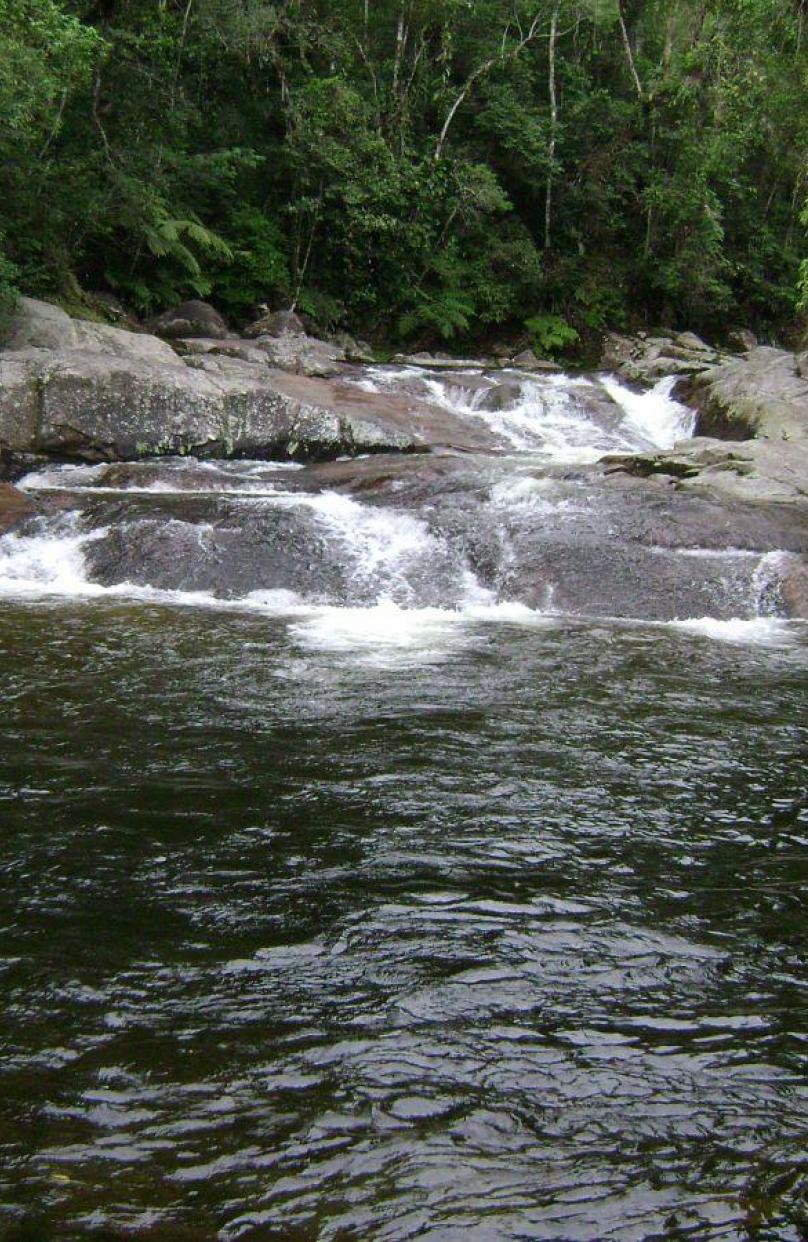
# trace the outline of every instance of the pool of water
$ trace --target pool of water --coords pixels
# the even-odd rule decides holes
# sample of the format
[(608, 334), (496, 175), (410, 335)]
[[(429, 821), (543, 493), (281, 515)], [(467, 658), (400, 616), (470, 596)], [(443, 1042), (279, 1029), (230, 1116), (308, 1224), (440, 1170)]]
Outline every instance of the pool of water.
[(418, 625), (398, 625), (394, 609), (352, 626), (349, 609), (295, 617), (101, 596), (0, 601), (0, 1046), (0, 1238), (302, 1239), (476, 1239), (806, 1238), (808, 1010), (806, 984), (808, 829), (805, 624), (766, 619), (726, 625), (621, 623), (584, 617), (422, 613)]

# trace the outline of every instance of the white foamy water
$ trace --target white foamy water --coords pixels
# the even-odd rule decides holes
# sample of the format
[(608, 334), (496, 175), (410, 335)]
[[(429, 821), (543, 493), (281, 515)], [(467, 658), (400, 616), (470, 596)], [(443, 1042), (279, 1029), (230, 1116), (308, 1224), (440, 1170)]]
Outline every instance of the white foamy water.
[(349, 497), (333, 492), (324, 492), (315, 495), (293, 498), (293, 502), (305, 504), (313, 512), (317, 519), (342, 545), (352, 564), (354, 574), (367, 583), (376, 585), (381, 593), (399, 587), (406, 588), (408, 571), (419, 560), (436, 552), (436, 542), (422, 520), (407, 513), (366, 507)]
[[(636, 392), (611, 375), (599, 377), (597, 381), (561, 373), (534, 375), (506, 371), (481, 376), (479, 372), (433, 373), (408, 369), (379, 367), (373, 369), (356, 384), (367, 392), (404, 391), (463, 418), (483, 423), (508, 447), (516, 451), (535, 453), (559, 463), (586, 464), (595, 462), (606, 453), (639, 451), (651, 447), (666, 448), (693, 434), (696, 414), (671, 396), (677, 378), (668, 376), (646, 392)], [(612, 418), (603, 399), (604, 392), (618, 408)]]
[[(357, 663), (377, 667), (406, 667), (446, 658), (485, 640), (487, 627), (508, 625), (531, 629), (555, 627), (576, 619), (552, 612), (533, 609), (518, 602), (500, 602), (467, 570), (462, 570), (462, 596), (455, 607), (407, 607), (384, 595), (368, 606), (314, 605), (288, 589), (254, 590), (236, 599), (222, 599), (207, 591), (174, 590), (127, 582), (108, 587), (89, 581), (84, 553), (88, 543), (106, 536), (106, 530), (82, 531), (78, 514), (67, 514), (51, 520), (47, 527), (28, 535), (10, 534), (0, 538), (0, 598), (28, 600), (53, 598), (122, 601), (144, 604), (257, 614), (286, 622), (290, 639), (305, 652), (351, 656)], [(697, 637), (724, 643), (775, 648), (792, 647), (805, 641), (806, 625), (766, 616), (720, 620), (713, 617), (687, 618), (658, 625)], [(391, 574), (414, 550), (423, 549), (424, 532), (405, 521), (391, 545), (392, 564), (384, 572)], [(356, 538), (355, 515), (334, 504), (333, 496), (324, 501), (329, 520)], [(382, 539), (389, 514), (381, 512), (369, 540)], [(367, 546), (368, 530), (359, 523), (358, 545)], [(615, 617), (615, 624), (633, 624)], [(373, 552), (381, 559), (380, 543)]]
[[(207, 591), (168, 589), (127, 582), (105, 587), (88, 579), (84, 550), (89, 543), (106, 536), (107, 530), (83, 532), (77, 514), (69, 514), (41, 533), (26, 536), (8, 535), (0, 539), (0, 598), (29, 600), (54, 598), (123, 601), (144, 604), (258, 614), (287, 621), (290, 639), (309, 653), (350, 654), (358, 663), (379, 667), (391, 667), (440, 660), (479, 641), (481, 628), (491, 624), (535, 625), (550, 624), (552, 620), (518, 603), (499, 604), (468, 570), (462, 570), (463, 600), (456, 608), (403, 607), (390, 598), (380, 598), (375, 604), (363, 607), (309, 604), (290, 589), (256, 590), (236, 599), (222, 599)], [(383, 512), (355, 515), (356, 502), (337, 503), (345, 498), (326, 496), (307, 499), (317, 501), (327, 523), (354, 543), (354, 551), (367, 550), (377, 574), (394, 580), (408, 556), (430, 550), (429, 538), (416, 520)]]
[(283, 461), (275, 462), (245, 460), (229, 461), (204, 461), (193, 458), (170, 457), (158, 460), (162, 476), (154, 479), (155, 460), (127, 463), (124, 478), (112, 485), (104, 481), (111, 467), (109, 463), (93, 464), (63, 464), (28, 473), (17, 483), (20, 489), (26, 491), (53, 491), (90, 492), (101, 495), (123, 494), (166, 495), (210, 494), (240, 496), (270, 496), (282, 489), (268, 477), (277, 473), (304, 469), (300, 463)]
[(47, 524), (41, 523), (37, 533), (25, 535), (12, 533), (0, 538), (0, 596), (45, 596), (50, 595), (70, 597), (103, 593), (104, 588), (88, 582), (83, 548), (90, 540), (104, 537), (106, 530), (98, 530), (88, 534), (81, 529), (80, 521), (77, 514), (68, 514)]
[(384, 600), (369, 608), (348, 608), (324, 607), (312, 609), (307, 616), (292, 623), (289, 628), (290, 635), (305, 651), (325, 653), (349, 653), (361, 663), (375, 667), (390, 667), (439, 660), (474, 646), (484, 640), (486, 627), (492, 625), (513, 625), (521, 627), (542, 628), (558, 625), (561, 618), (539, 612), (517, 603), (468, 603), (456, 609), (431, 608), (403, 609), (390, 600)]
[(492, 604), (494, 595), (481, 585), (467, 563), (453, 551), (442, 537), (432, 533), (422, 519), (408, 512), (367, 506), (339, 493), (327, 491), (315, 494), (289, 494), (277, 498), (277, 503), (307, 508), (329, 538), (337, 543), (355, 589), (379, 602), (390, 601), (399, 606), (415, 605), (418, 585), (427, 583), (437, 570), (440, 574), (445, 595), (469, 606)]
[(490, 493), (490, 502), (498, 508), (505, 510), (527, 510), (536, 516), (563, 513), (567, 514), (586, 513), (586, 507), (583, 498), (579, 501), (569, 496), (558, 496), (558, 480), (530, 475), (517, 474), (500, 481), (492, 486)]
[[(463, 417), (475, 419), (484, 423), (511, 448), (518, 452), (538, 453), (552, 461), (582, 464), (591, 463), (617, 445), (607, 429), (600, 425), (587, 406), (586, 397), (595, 393), (590, 381), (562, 374), (529, 379), (505, 373), (500, 381), (488, 380), (485, 386), (467, 387), (453, 383), (449, 377), (428, 376), (423, 381), (429, 401)], [(496, 391), (502, 383), (514, 391), (496, 397)]]
[(798, 641), (803, 628), (800, 624), (770, 617), (736, 618), (721, 620), (711, 617), (681, 619), (668, 623), (673, 628), (684, 632), (727, 643), (776, 647), (789, 646)]
[(678, 378), (674, 376), (662, 378), (651, 390), (640, 392), (635, 391), (613, 376), (603, 376), (600, 382), (612, 398), (624, 411), (624, 424), (629, 436), (637, 436), (649, 446), (665, 449), (671, 449), (677, 441), (692, 437), (695, 427), (696, 416), (695, 412), (673, 398), (672, 393)]

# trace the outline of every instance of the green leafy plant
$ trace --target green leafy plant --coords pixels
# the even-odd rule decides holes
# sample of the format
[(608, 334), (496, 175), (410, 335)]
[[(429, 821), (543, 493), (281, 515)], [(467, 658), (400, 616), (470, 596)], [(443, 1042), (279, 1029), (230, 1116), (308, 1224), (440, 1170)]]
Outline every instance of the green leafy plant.
[(474, 311), (474, 306), (466, 297), (454, 290), (443, 290), (436, 294), (422, 293), (418, 295), (415, 305), (400, 316), (398, 323), (399, 333), (404, 337), (410, 337), (419, 329), (425, 329), (445, 340), (449, 340), (459, 333), (467, 331)]
[(565, 350), (579, 341), (579, 332), (564, 318), (558, 314), (544, 313), (532, 316), (525, 321), (525, 328), (530, 334), (533, 348), (540, 353), (553, 353)]
[(0, 234), (0, 341), (1, 341), (14, 311), (18, 297), (16, 282), (18, 274), (15, 266), (4, 254), (2, 248), (2, 237)]
[(318, 330), (326, 332), (333, 332), (338, 328), (344, 317), (345, 308), (343, 304), (336, 298), (320, 290), (303, 287), (297, 301), (297, 310), (310, 318)]
[(281, 302), (289, 297), (289, 265), (286, 240), (280, 227), (272, 216), (253, 207), (246, 206), (235, 210), (226, 227), (229, 255), (222, 255), (222, 262), (212, 280), (212, 295), (226, 309), (238, 313), (263, 302)]

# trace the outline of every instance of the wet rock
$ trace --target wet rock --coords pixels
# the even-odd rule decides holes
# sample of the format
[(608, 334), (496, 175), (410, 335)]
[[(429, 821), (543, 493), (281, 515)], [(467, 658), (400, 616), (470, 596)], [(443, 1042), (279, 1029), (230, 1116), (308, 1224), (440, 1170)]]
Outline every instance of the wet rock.
[(50, 459), (44, 455), (26, 452), (20, 453), (10, 451), (0, 446), (0, 481), (7, 483), (15, 483), (25, 475), (34, 470), (44, 469), (51, 464)]
[(560, 372), (562, 369), (558, 364), (552, 361), (538, 358), (534, 351), (528, 349), (513, 357), (510, 365), (522, 371), (541, 371)]
[(9, 483), (0, 483), (0, 535), (6, 534), (23, 520), (36, 512), (36, 507), (29, 497)]
[(166, 590), (209, 591), (224, 599), (246, 596), (253, 591), (285, 590), (303, 593), (308, 600), (340, 598), (345, 592), (345, 569), (327, 542), (325, 530), (318, 528), (307, 509), (254, 509), (247, 512), (243, 505), (230, 514), (226, 502), (218, 502), (214, 511), (203, 512), (192, 496), (188, 501), (151, 506), (151, 513), (120, 524), (114, 506), (100, 507), (94, 517), (109, 533), (88, 546), (87, 553), (93, 578), (106, 586), (131, 581)]
[(692, 333), (672, 333), (660, 336), (640, 334), (634, 337), (611, 333), (604, 339), (601, 363), (602, 369), (615, 372), (630, 380), (651, 384), (668, 375), (694, 376), (721, 362), (721, 355)]
[(808, 558), (784, 555), (778, 558), (776, 569), (779, 579), (779, 589), (784, 608), (785, 615), (792, 618), (808, 619)]
[(385, 447), (418, 450), (450, 448), (466, 452), (484, 450), (501, 450), (507, 444), (484, 424), (470, 420), (403, 390), (383, 393), (366, 391), (342, 378), (326, 380), (296, 375), (276, 373), (272, 378), (273, 389), (303, 404), (327, 408), (350, 424), (358, 451), (384, 451)]
[(417, 367), (432, 370), (484, 370), (496, 365), (491, 359), (460, 359), (447, 356), (422, 352), (412, 354), (396, 354), (392, 361), (397, 364)]
[(268, 312), (244, 329), (243, 335), (248, 338), (255, 338), (260, 336), (281, 337), (288, 335), (297, 336), (306, 336), (306, 330), (303, 322), (296, 312), (287, 309), (273, 312)]
[(523, 390), (520, 380), (506, 380), (489, 388), (485, 388), (478, 400), (479, 408), (494, 411), (502, 411), (512, 407), (521, 399)]
[(227, 324), (218, 311), (208, 303), (197, 299), (192, 299), (153, 318), (148, 325), (153, 333), (169, 339), (198, 337), (224, 339), (229, 335)]

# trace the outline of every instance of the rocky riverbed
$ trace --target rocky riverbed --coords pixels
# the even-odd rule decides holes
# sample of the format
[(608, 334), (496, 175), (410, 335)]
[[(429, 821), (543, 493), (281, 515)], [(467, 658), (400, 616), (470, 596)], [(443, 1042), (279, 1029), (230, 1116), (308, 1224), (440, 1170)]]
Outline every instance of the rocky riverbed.
[[(420, 524), (426, 534), (419, 583), (401, 602), (424, 605), (461, 599), (466, 570), (494, 598), (536, 607), (642, 618), (767, 614), (808, 617), (808, 387), (801, 357), (763, 347), (721, 357), (692, 334), (607, 342), (606, 371), (589, 377), (422, 357), (382, 368), (348, 361), (346, 350), (282, 328), (281, 336), (160, 338), (71, 319), (57, 308), (25, 299), (0, 360), (0, 442), (7, 480), (28, 476), (24, 492), (6, 483), (0, 496), (0, 529), (25, 536), (72, 513), (94, 537), (86, 545), (87, 572), (97, 584), (135, 583), (158, 589), (206, 590), (224, 599), (263, 589), (303, 590), (306, 597), (346, 599), (345, 567), (322, 528), (324, 497), (342, 497), (366, 511)], [(261, 489), (276, 502), (245, 511), (244, 497)], [(385, 587), (369, 575), (361, 602), (373, 602)], [(47, 463), (85, 463), (84, 470), (49, 470)], [(285, 461), (305, 468), (279, 473)]]

